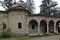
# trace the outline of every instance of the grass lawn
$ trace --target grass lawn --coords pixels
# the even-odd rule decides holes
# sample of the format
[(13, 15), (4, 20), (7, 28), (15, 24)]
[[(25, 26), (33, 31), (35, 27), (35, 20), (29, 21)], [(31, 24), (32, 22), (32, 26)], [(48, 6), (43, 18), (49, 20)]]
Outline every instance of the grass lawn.
[(9, 38), (0, 38), (0, 40), (30, 40), (36, 37), (25, 36), (21, 36), (21, 37)]
[(60, 40), (60, 35), (54, 35), (50, 36), (23, 36), (17, 37), (11, 38), (13, 37), (9, 38), (0, 38), (0, 40)]

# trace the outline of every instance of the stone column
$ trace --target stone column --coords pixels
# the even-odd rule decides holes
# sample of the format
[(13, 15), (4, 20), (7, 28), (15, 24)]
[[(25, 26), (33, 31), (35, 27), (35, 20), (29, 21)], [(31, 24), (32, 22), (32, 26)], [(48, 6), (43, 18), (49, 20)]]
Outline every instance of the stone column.
[(57, 30), (56, 29), (56, 22), (54, 22), (54, 32), (55, 34)]
[(58, 27), (56, 31), (57, 33), (58, 34), (59, 34), (58, 29)]
[(55, 33), (59, 34), (58, 33), (56, 25), (56, 22), (54, 22), (54, 33)]
[(47, 34), (49, 34), (49, 23), (47, 21)]
[(26, 26), (27, 26), (27, 33), (29, 36), (29, 29), (28, 22)]
[(38, 35), (40, 35), (40, 23), (38, 23)]
[(41, 31), (41, 28), (39, 20), (38, 22), (38, 35), (43, 35)]

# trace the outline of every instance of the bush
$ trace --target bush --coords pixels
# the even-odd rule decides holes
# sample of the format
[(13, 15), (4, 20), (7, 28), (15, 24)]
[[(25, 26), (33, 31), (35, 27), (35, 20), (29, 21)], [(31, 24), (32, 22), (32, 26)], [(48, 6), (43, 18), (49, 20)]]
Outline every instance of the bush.
[(10, 37), (10, 29), (5, 30), (5, 28), (2, 32), (2, 36), (3, 38)]

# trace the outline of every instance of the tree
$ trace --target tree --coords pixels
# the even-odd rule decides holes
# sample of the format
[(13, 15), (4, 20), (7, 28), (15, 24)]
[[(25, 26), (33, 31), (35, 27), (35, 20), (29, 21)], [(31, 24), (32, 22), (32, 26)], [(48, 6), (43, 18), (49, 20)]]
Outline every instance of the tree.
[(22, 4), (24, 4), (24, 1), (22, 0), (18, 1)]
[(49, 0), (43, 0), (41, 6), (40, 4), (41, 9), (40, 7), (41, 11), (41, 13), (40, 11), (41, 15), (53, 16), (55, 13), (57, 11), (55, 6), (57, 5), (57, 2), (56, 2)]
[(12, 6), (12, 0), (4, 0), (5, 5), (6, 5), (8, 11)]
[(0, 2), (2, 5), (2, 7), (4, 7), (6, 11), (10, 9), (12, 6), (12, 0), (3, 0), (5, 1), (0, 1)]
[[(22, 6), (27, 10), (32, 13), (35, 12), (32, 10), (36, 9), (34, 7), (34, 1), (32, 0), (27, 0), (27, 2), (25, 2), (22, 0), (19, 1)], [(9, 10), (10, 10), (10, 9), (14, 3), (17, 3), (16, 2), (16, 0), (4, 0), (4, 2), (1, 2), (3, 7), (7, 10), (5, 11)], [(11, 2), (15, 2), (13, 3)]]
[(25, 9), (26, 8), (28, 11), (29, 9), (29, 12), (33, 13), (34, 5), (34, 1), (32, 0), (27, 0), (26, 5)]

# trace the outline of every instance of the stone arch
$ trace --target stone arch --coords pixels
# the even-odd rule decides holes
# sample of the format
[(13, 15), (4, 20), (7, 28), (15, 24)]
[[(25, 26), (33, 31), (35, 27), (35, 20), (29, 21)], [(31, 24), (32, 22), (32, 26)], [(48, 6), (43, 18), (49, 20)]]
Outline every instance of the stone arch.
[(47, 33), (47, 22), (45, 20), (41, 20), (40, 23), (40, 32), (43, 34)]
[(56, 30), (57, 28), (58, 33), (60, 33), (60, 21), (57, 21), (56, 26)]
[(35, 20), (31, 20), (30, 19), (28, 28), (29, 30), (29, 34), (37, 34), (38, 32), (38, 22)]
[(54, 33), (54, 22), (55, 21), (51, 20), (49, 22), (49, 31), (50, 33)]

